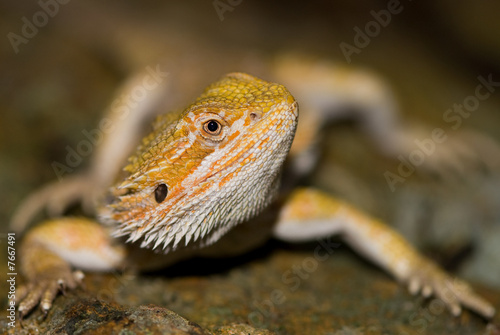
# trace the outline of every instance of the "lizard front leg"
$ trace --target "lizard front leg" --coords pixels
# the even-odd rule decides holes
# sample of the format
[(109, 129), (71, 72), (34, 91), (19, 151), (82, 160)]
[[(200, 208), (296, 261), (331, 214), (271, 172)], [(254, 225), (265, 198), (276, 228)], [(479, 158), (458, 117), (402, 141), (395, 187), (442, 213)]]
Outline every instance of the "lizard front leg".
[(454, 315), (460, 315), (462, 305), (476, 312), (485, 317), (490, 318), (494, 315), (495, 311), (492, 305), (474, 293), (470, 286), (466, 283), (449, 275), (437, 265), (417, 252), (402, 236), (386, 225), (358, 211), (351, 206), (336, 199), (325, 193), (312, 189), (299, 189), (291, 194), (286, 201), (280, 213), (279, 219), (274, 231), (274, 236), (285, 241), (297, 242), (310, 240), (336, 234), (341, 234), (349, 245), (358, 252), (387, 270), (400, 282), (407, 283), (411, 293), (415, 294), (420, 292), (425, 296), (435, 295), (444, 302)]
[(20, 254), (21, 271), (27, 283), (19, 288), (17, 298), (19, 302), (18, 310), (21, 318), (28, 313), (37, 305), (46, 313), (51, 308), (52, 303), (58, 292), (66, 288), (73, 289), (77, 287), (83, 277), (80, 271), (73, 272), (72, 268), (96, 271), (110, 271), (121, 266), (125, 258), (125, 249), (121, 246), (113, 245), (112, 240), (106, 229), (97, 223), (88, 219), (80, 218), (64, 218), (55, 220), (46, 221), (29, 231), (21, 243)]
[(18, 232), (22, 232), (39, 211), (46, 209), (50, 217), (60, 216), (72, 203), (81, 202), (85, 212), (89, 214), (94, 213), (96, 206), (103, 194), (119, 174), (128, 157), (140, 139), (145, 121), (151, 118), (153, 114), (158, 113), (157, 108), (161, 102), (168, 94), (169, 81), (162, 72), (157, 69), (158, 74), (152, 75), (150, 66), (132, 76), (118, 89), (98, 126), (91, 133), (97, 132), (94, 140), (97, 147), (87, 170), (47, 184), (30, 194), (18, 207), (12, 217), (10, 224), (11, 229)]

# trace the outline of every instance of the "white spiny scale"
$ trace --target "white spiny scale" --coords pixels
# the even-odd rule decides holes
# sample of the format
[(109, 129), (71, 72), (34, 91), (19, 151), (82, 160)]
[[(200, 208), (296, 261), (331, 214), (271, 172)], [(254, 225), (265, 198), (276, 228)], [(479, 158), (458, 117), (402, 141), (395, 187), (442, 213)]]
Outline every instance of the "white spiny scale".
[(165, 227), (159, 234), (158, 238), (155, 243), (153, 247), (153, 249), (156, 249), (159, 245), (165, 241), (165, 238), (169, 230), (169, 227)]
[(142, 244), (141, 243), (141, 247), (143, 247), (142, 245), (146, 246), (150, 244), (150, 243), (154, 241), (157, 236), (156, 234), (149, 234), (144, 240)]
[(191, 225), (190, 223), (185, 222), (182, 226), (181, 233), (182, 235), (186, 235), (188, 232)]
[(164, 239), (167, 234), (168, 234), (171, 229), (171, 227), (170, 226), (166, 226), (162, 225), (162, 229), (158, 232), (159, 236), (159, 238)]
[(155, 242), (152, 248), (150, 249), (155, 250), (156, 250), (159, 245), (163, 243), (164, 243), (164, 238), (160, 238), (160, 236)]
[(202, 225), (200, 227), (201, 231), (200, 232), (200, 236), (203, 237), (207, 234), (207, 232), (209, 225), (207, 224)]
[(185, 245), (186, 247), (189, 243), (191, 239), (192, 235), (192, 230), (190, 229), (188, 229), (184, 235), (185, 239)]
[[(158, 233), (158, 231), (164, 226), (160, 224), (153, 224), (155, 225), (150, 225), (152, 228), (149, 229), (149, 234), (154, 234)], [(163, 218), (159, 218), (157, 219), (160, 223), (161, 222)]]
[(148, 240), (144, 239), (143, 239), (140, 245), (141, 248), (148, 248), (148, 247), (150, 243), (146, 241)]
[(171, 243), (175, 236), (175, 235), (169, 233), (166, 237), (164, 241), (163, 249), (165, 250)]
[(194, 239), (192, 240), (197, 241), (200, 235), (201, 231), (201, 226), (199, 225), (194, 228), (195, 229), (194, 234)]
[[(152, 229), (155, 225), (151, 224), (145, 224), (147, 225), (143, 225), (142, 231), (142, 235), (150, 235), (155, 233), (151, 231)], [(148, 220), (147, 220), (148, 222), (150, 221)]]
[(182, 233), (178, 233), (175, 235), (175, 239), (173, 244), (173, 248), (176, 249), (179, 243), (184, 236)]
[(177, 234), (181, 227), (180, 223), (177, 221), (179, 221), (178, 218), (175, 218), (175, 221), (169, 223), (169, 225), (171, 228), (170, 234), (174, 235)]
[(137, 230), (133, 230), (130, 234), (130, 236), (127, 240), (127, 242), (135, 242), (142, 237), (142, 231), (138, 229)]

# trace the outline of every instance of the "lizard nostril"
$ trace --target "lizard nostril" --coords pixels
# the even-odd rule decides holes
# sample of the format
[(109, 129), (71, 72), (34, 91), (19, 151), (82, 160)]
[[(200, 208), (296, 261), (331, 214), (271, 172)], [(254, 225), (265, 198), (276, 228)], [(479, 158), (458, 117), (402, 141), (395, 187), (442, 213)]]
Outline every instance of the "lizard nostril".
[(163, 202), (166, 197), (168, 193), (168, 189), (167, 185), (162, 183), (157, 186), (154, 193), (156, 202), (159, 203)]

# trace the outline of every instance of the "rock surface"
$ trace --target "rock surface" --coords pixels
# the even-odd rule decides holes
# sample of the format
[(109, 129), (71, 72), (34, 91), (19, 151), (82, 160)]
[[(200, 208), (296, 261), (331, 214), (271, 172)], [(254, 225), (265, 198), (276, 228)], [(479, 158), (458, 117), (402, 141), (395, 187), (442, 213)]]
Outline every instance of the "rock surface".
[[(414, 297), (381, 271), (368, 264), (341, 246), (326, 260), (314, 259), (314, 248), (323, 244), (308, 245), (298, 249), (272, 243), (264, 248), (246, 257), (223, 261), (211, 260), (195, 260), (177, 265), (165, 272), (138, 276), (122, 274), (88, 274), (84, 281), (85, 289), (79, 289), (57, 299), (55, 305), (45, 319), (38, 309), (23, 322), (24, 330), (18, 327), (10, 334), (117, 334), (124, 331), (134, 334), (326, 334), (334, 335), (349, 334), (498, 334), (500, 322), (498, 315), (490, 324), (468, 312), (457, 318), (450, 315), (439, 300)], [(477, 291), (500, 308), (500, 292), (476, 285)], [(0, 320), (0, 331), (7, 330), (3, 311)], [(168, 273), (177, 273), (174, 278)]]

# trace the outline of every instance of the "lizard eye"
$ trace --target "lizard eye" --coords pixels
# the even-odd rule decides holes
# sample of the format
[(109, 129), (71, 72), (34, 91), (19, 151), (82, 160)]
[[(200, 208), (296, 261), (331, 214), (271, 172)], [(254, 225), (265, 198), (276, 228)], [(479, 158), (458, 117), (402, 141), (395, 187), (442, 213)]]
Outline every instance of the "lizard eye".
[(205, 122), (203, 126), (204, 131), (210, 135), (215, 136), (219, 135), (220, 134), (222, 130), (222, 126), (221, 125), (218, 121), (214, 120), (210, 120), (206, 122)]
[(159, 203), (163, 202), (166, 197), (168, 193), (168, 189), (167, 185), (162, 183), (157, 186), (154, 192), (156, 202)]

